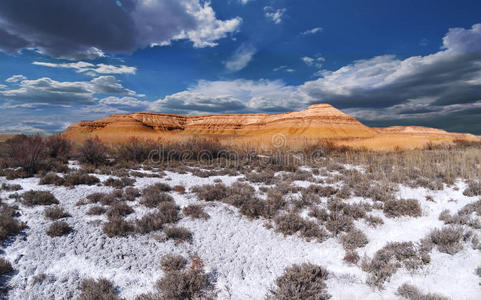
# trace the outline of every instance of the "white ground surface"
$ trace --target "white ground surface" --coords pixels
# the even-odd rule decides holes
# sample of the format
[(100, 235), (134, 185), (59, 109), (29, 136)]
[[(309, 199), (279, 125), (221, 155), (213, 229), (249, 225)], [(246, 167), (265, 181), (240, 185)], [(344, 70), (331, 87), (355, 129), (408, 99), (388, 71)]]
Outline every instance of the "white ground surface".
[[(94, 192), (111, 192), (112, 188), (101, 186), (79, 186), (72, 188), (38, 185), (38, 179), (34, 178), (6, 181), (4, 177), (0, 177), (0, 183), (20, 184), (25, 192), (31, 189), (51, 191), (72, 216), (66, 220), (75, 230), (67, 236), (51, 238), (44, 233), (52, 222), (43, 217), (44, 207), (25, 207), (20, 204), (21, 220), (27, 223), (28, 229), (3, 249), (5, 258), (11, 261), (16, 272), (9, 282), (12, 287), (8, 298), (15, 299), (70, 299), (78, 295), (78, 285), (84, 277), (106, 277), (115, 283), (122, 297), (133, 299), (136, 295), (153, 290), (154, 282), (163, 275), (159, 267), (160, 257), (171, 252), (188, 256), (196, 253), (203, 259), (207, 270), (214, 278), (218, 299), (262, 299), (285, 268), (295, 263), (310, 262), (324, 266), (331, 273), (326, 285), (333, 299), (397, 299), (395, 292), (400, 285), (407, 282), (415, 285), (423, 292), (436, 292), (454, 300), (481, 299), (480, 278), (475, 275), (474, 269), (481, 264), (481, 251), (472, 249), (468, 244), (456, 255), (449, 255), (433, 250), (431, 254), (432, 262), (423, 270), (412, 274), (401, 268), (385, 286), (384, 291), (374, 290), (365, 283), (367, 276), (359, 267), (345, 264), (343, 260), (345, 253), (339, 242), (334, 237), (322, 243), (308, 242), (296, 237), (284, 237), (264, 227), (264, 221), (253, 221), (241, 216), (236, 208), (217, 202), (207, 204), (205, 210), (211, 217), (207, 220), (194, 220), (184, 217), (177, 223), (195, 233), (192, 244), (175, 245), (173, 241), (159, 242), (151, 234), (134, 236), (126, 238), (109, 238), (102, 233), (101, 223), (106, 220), (105, 216), (89, 216), (85, 213), (92, 205), (75, 206), (76, 202)], [(478, 197), (466, 197), (462, 195), (465, 183), (457, 182), (458, 189), (446, 188), (442, 191), (434, 191), (401, 187), (398, 197), (419, 199), (422, 205), (423, 216), (419, 218), (407, 218), (388, 219), (380, 212), (373, 212), (384, 219), (385, 224), (375, 228), (370, 227), (362, 221), (355, 224), (369, 237), (369, 245), (358, 250), (360, 256), (366, 255), (370, 257), (389, 241), (417, 241), (425, 236), (433, 229), (444, 225), (437, 218), (443, 209), (449, 209), (452, 214), (468, 203), (476, 201)], [(166, 172), (165, 178), (136, 178), (135, 187), (140, 189), (156, 182), (165, 182), (172, 186), (180, 184), (185, 186), (187, 191), (194, 185), (212, 183), (218, 177), (228, 186), (241, 177), (218, 176), (203, 178)], [(177, 204), (182, 207), (194, 203), (204, 203), (189, 193), (182, 195), (171, 192)], [(128, 218), (138, 217), (148, 211), (136, 201), (128, 203), (137, 211)], [(33, 276), (46, 273), (49, 277), (41, 284), (32, 284)], [(436, 202), (424, 201), (426, 195), (431, 195)], [(301, 186), (309, 186), (307, 182), (295, 182)], [(97, 175), (102, 181), (110, 176)], [(1, 192), (3, 199), (11, 192)], [(15, 203), (10, 198), (6, 203)], [(362, 200), (356, 197), (350, 201)]]

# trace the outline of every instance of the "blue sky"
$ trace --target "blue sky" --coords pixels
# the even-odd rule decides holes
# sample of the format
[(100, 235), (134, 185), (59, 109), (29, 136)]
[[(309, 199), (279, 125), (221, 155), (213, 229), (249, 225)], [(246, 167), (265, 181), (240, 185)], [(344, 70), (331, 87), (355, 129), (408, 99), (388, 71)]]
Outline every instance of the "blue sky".
[(102, 118), (111, 114), (144, 111), (191, 114), (261, 112), (273, 113), (304, 109), (314, 103), (329, 103), (371, 126), (408, 125), (426, 125), (450, 130), (481, 134), (481, 1), (418, 1), (266, 0), (98, 0), (68, 1), (2, 0), (0, 4), (0, 113), (3, 119), (0, 132), (48, 133), (61, 131), (77, 120)]

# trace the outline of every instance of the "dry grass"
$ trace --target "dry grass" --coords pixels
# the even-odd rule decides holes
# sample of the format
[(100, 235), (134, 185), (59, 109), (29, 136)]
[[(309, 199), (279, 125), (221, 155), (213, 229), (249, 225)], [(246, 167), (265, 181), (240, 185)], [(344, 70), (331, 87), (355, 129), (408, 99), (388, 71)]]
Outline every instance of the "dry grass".
[(325, 282), (328, 276), (328, 272), (323, 267), (306, 263), (299, 265), (294, 265), (285, 269), (283, 274), (275, 280), (276, 288), (270, 292), (267, 299), (284, 300), (299, 299), (326, 300), (330, 298)]

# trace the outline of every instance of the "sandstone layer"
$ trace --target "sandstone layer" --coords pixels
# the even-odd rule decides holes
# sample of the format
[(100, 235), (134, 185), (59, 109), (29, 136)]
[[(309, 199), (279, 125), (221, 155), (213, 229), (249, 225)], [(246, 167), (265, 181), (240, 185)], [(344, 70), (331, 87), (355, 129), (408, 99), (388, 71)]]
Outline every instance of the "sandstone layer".
[[(430, 141), (451, 141), (455, 139), (477, 139), (471, 135), (452, 133), (437, 129), (422, 127), (405, 127), (371, 128), (364, 125), (354, 118), (327, 104), (316, 104), (303, 111), (278, 114), (230, 114), (191, 116), (156, 113), (146, 113), (116, 114), (97, 121), (83, 121), (73, 124), (63, 134), (74, 141), (81, 141), (95, 136), (106, 142), (124, 142), (133, 137), (155, 139), (172, 139), (186, 137), (215, 136), (231, 141), (239, 140), (245, 143), (265, 141), (270, 141), (270, 137), (277, 135), (285, 136), (287, 140), (300, 140), (331, 139), (342, 144), (350, 143), (355, 146), (371, 148), (387, 148), (377, 144), (395, 142), (388, 147), (398, 147), (405, 148), (407, 143), (404, 139), (418, 140), (413, 144), (424, 144)], [(374, 142), (375, 146), (370, 147), (368, 142)]]

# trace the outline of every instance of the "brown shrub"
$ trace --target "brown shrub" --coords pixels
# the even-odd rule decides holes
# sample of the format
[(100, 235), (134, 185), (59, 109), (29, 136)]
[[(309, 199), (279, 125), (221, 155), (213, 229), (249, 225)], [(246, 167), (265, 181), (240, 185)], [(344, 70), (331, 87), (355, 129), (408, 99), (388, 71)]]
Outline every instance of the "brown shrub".
[(116, 202), (107, 210), (107, 214), (108, 218), (117, 218), (126, 216), (134, 212), (134, 211), (129, 205), (124, 202)]
[(346, 263), (353, 264), (357, 264), (360, 259), (360, 257), (356, 251), (347, 251), (343, 259)]
[(57, 220), (63, 218), (70, 217), (70, 214), (67, 212), (61, 207), (49, 207), (44, 210), (44, 216), (49, 219), (53, 220)]
[(177, 185), (175, 186), (174, 186), (173, 190), (178, 193), (180, 194), (184, 194), (185, 192), (185, 187), (181, 185)]
[(445, 227), (441, 229), (436, 229), (431, 232), (428, 238), (432, 243), (436, 245), (439, 251), (445, 253), (453, 255), (463, 249), (463, 231), (461, 227), (456, 227), (448, 226), (450, 227)]
[(178, 215), (179, 207), (172, 203), (166, 202), (160, 204), (158, 209), (156, 212), (147, 214), (140, 219), (136, 221), (136, 231), (144, 234), (153, 231), (162, 229), (163, 225), (176, 222), (179, 218)]
[(389, 200), (385, 201), (383, 210), (386, 216), (392, 218), (403, 216), (418, 217), (422, 215), (421, 207), (418, 201), (414, 199), (402, 199), (398, 200)]
[(33, 136), (17, 135), (6, 141), (9, 160), (9, 165), (12, 167), (21, 167), (26, 174), (26, 176), (30, 176), (45, 168), (47, 153), (47, 148), (44, 139), (38, 135)]
[(132, 187), (128, 187), (124, 190), (124, 194), (123, 196), (124, 200), (129, 201), (133, 201), (138, 197), (140, 196), (140, 191), (137, 189)]
[(202, 270), (196, 269), (190, 269), (188, 270), (167, 272), (164, 277), (159, 280), (156, 284), (156, 287), (160, 294), (159, 299), (201, 299), (203, 292), (208, 286), (208, 277)]
[(64, 185), (66, 186), (87, 185), (94, 185), (101, 182), (100, 181), (100, 180), (95, 176), (80, 172), (74, 172), (76, 173), (71, 173), (64, 176), (64, 181), (65, 179)]
[(116, 149), (115, 155), (118, 161), (131, 161), (139, 163), (143, 163), (148, 159), (151, 152), (156, 149), (156, 144), (151, 140), (143, 140), (133, 137), (126, 142), (119, 145)]
[(276, 231), (281, 233), (285, 235), (293, 235), (299, 233), (300, 235), (308, 240), (315, 239), (319, 241), (323, 241), (326, 236), (325, 231), (321, 228), (314, 222), (306, 220), (294, 213), (289, 213), (276, 217), (274, 220), (276, 227)]
[(104, 224), (103, 228), (103, 232), (110, 238), (114, 237), (115, 236), (125, 237), (126, 236), (134, 231), (134, 226), (129, 222), (128, 222), (121, 218), (117, 217), (118, 218), (111, 218), (108, 222)]
[(274, 182), (274, 172), (271, 170), (264, 170), (261, 172), (252, 172), (245, 175), (246, 180), (247, 180), (253, 183), (262, 183), (268, 185), (273, 184)]
[(194, 219), (208, 219), (209, 217), (209, 215), (208, 214), (204, 212), (203, 207), (199, 205), (190, 205), (186, 207), (182, 209), (182, 211), (185, 216), (188, 216)]
[(82, 163), (89, 164), (97, 166), (99, 165), (106, 164), (107, 162), (108, 148), (97, 138), (93, 139), (87, 139), (81, 146), (78, 150), (77, 156), (78, 160)]
[(336, 236), (340, 233), (342, 232), (346, 232), (350, 231), (353, 227), (353, 218), (349, 216), (347, 216), (341, 213), (333, 213), (331, 212), (327, 221), (325, 225), (327, 230), (328, 230)]
[(398, 295), (409, 300), (449, 300), (449, 298), (436, 294), (424, 294), (419, 291), (419, 289), (412, 285), (405, 283), (404, 284), (400, 286), (397, 290), (397, 295)]
[(22, 190), (22, 186), (18, 184), (10, 184), (2, 183), (0, 190), (9, 191), (17, 191)]
[(341, 239), (342, 244), (345, 250), (352, 250), (366, 246), (368, 243), (368, 239), (366, 235), (361, 231), (357, 229), (352, 229), (347, 233), (342, 236)]
[(96, 280), (92, 279), (86, 279), (81, 282), (80, 289), (81, 293), (78, 299), (81, 300), (120, 300), (117, 294), (112, 282), (104, 278), (101, 278)]
[(65, 181), (64, 178), (63, 178), (59, 176), (55, 173), (48, 173), (40, 179), (39, 184), (42, 185), (49, 185), (49, 184), (54, 185), (61, 186), (59, 185), (64, 185)]
[(172, 239), (174, 240), (176, 244), (184, 242), (191, 242), (193, 237), (192, 232), (187, 229), (183, 227), (172, 226), (164, 229), (164, 233), (165, 233), (167, 239)]
[(170, 203), (174, 203), (174, 201), (173, 197), (166, 193), (162, 192), (158, 192), (150, 190), (146, 191), (144, 189), (143, 193), (141, 202), (139, 203), (149, 208), (154, 208), (165, 202)]
[(45, 191), (35, 191), (31, 190), (22, 194), (23, 199), (22, 203), (27, 206), (44, 205), (59, 204), (59, 202), (51, 192)]
[(327, 222), (329, 218), (329, 213), (326, 209), (317, 207), (312, 207), (314, 208), (311, 208), (308, 215), (311, 217), (315, 218), (322, 222)]
[(210, 185), (196, 186), (191, 188), (191, 191), (195, 193), (199, 199), (206, 201), (220, 201), (225, 198), (229, 195), (227, 187), (223, 184), (216, 184), (214, 185)]
[(21, 232), (26, 226), (13, 217), (17, 216), (16, 208), (5, 204), (1, 204), (0, 209), (0, 241), (4, 242), (3, 241), (9, 237), (15, 236)]
[(56, 134), (56, 135), (49, 136), (46, 140), (47, 153), (50, 158), (56, 159), (67, 160), (69, 157), (71, 153), (72, 149), (72, 143), (60, 134)]
[(13, 272), (13, 268), (10, 262), (7, 260), (3, 258), (0, 258), (0, 276), (8, 275), (9, 274)]
[(105, 213), (106, 211), (106, 209), (104, 207), (100, 206), (92, 206), (87, 212), (88, 215), (101, 215)]
[(477, 196), (481, 196), (481, 182), (475, 182), (473, 181), (469, 183), (468, 186), (463, 193), (463, 195), (472, 197)]
[(53, 223), (49, 226), (49, 227), (46, 233), (48, 236), (52, 237), (56, 237), (65, 235), (71, 232), (73, 230), (72, 229), (67, 222), (62, 221), (58, 221)]
[(384, 222), (382, 218), (370, 215), (369, 215), (365, 217), (365, 219), (369, 226), (374, 227), (376, 227), (380, 225), (384, 224)]
[(137, 180), (130, 178), (126, 177), (122, 177), (119, 179), (117, 179), (110, 177), (108, 179), (103, 182), (103, 184), (106, 186), (110, 186), (119, 189), (121, 189), (127, 186), (132, 186), (136, 181)]
[(86, 197), (89, 203), (100, 203), (103, 205), (111, 205), (120, 200), (117, 199), (122, 196), (121, 190), (120, 192), (115, 191), (109, 194), (103, 193), (95, 193), (91, 194)]
[(411, 242), (392, 242), (377, 251), (372, 260), (366, 258), (362, 261), (361, 268), (366, 272), (370, 273), (367, 283), (370, 285), (382, 288), (384, 282), (390, 278), (399, 268), (404, 267), (410, 270), (415, 270), (430, 262), (430, 258), (426, 251), (422, 248), (418, 248)]
[(162, 270), (165, 272), (178, 271), (182, 270), (187, 264), (187, 260), (185, 258), (180, 255), (169, 254), (162, 257), (160, 262)]
[(326, 289), (327, 288), (325, 282), (328, 276), (328, 272), (323, 267), (307, 263), (300, 265), (294, 265), (285, 269), (283, 274), (275, 280), (276, 289), (270, 292), (269, 299), (283, 300), (296, 299), (301, 299), (324, 300), (331, 298)]

